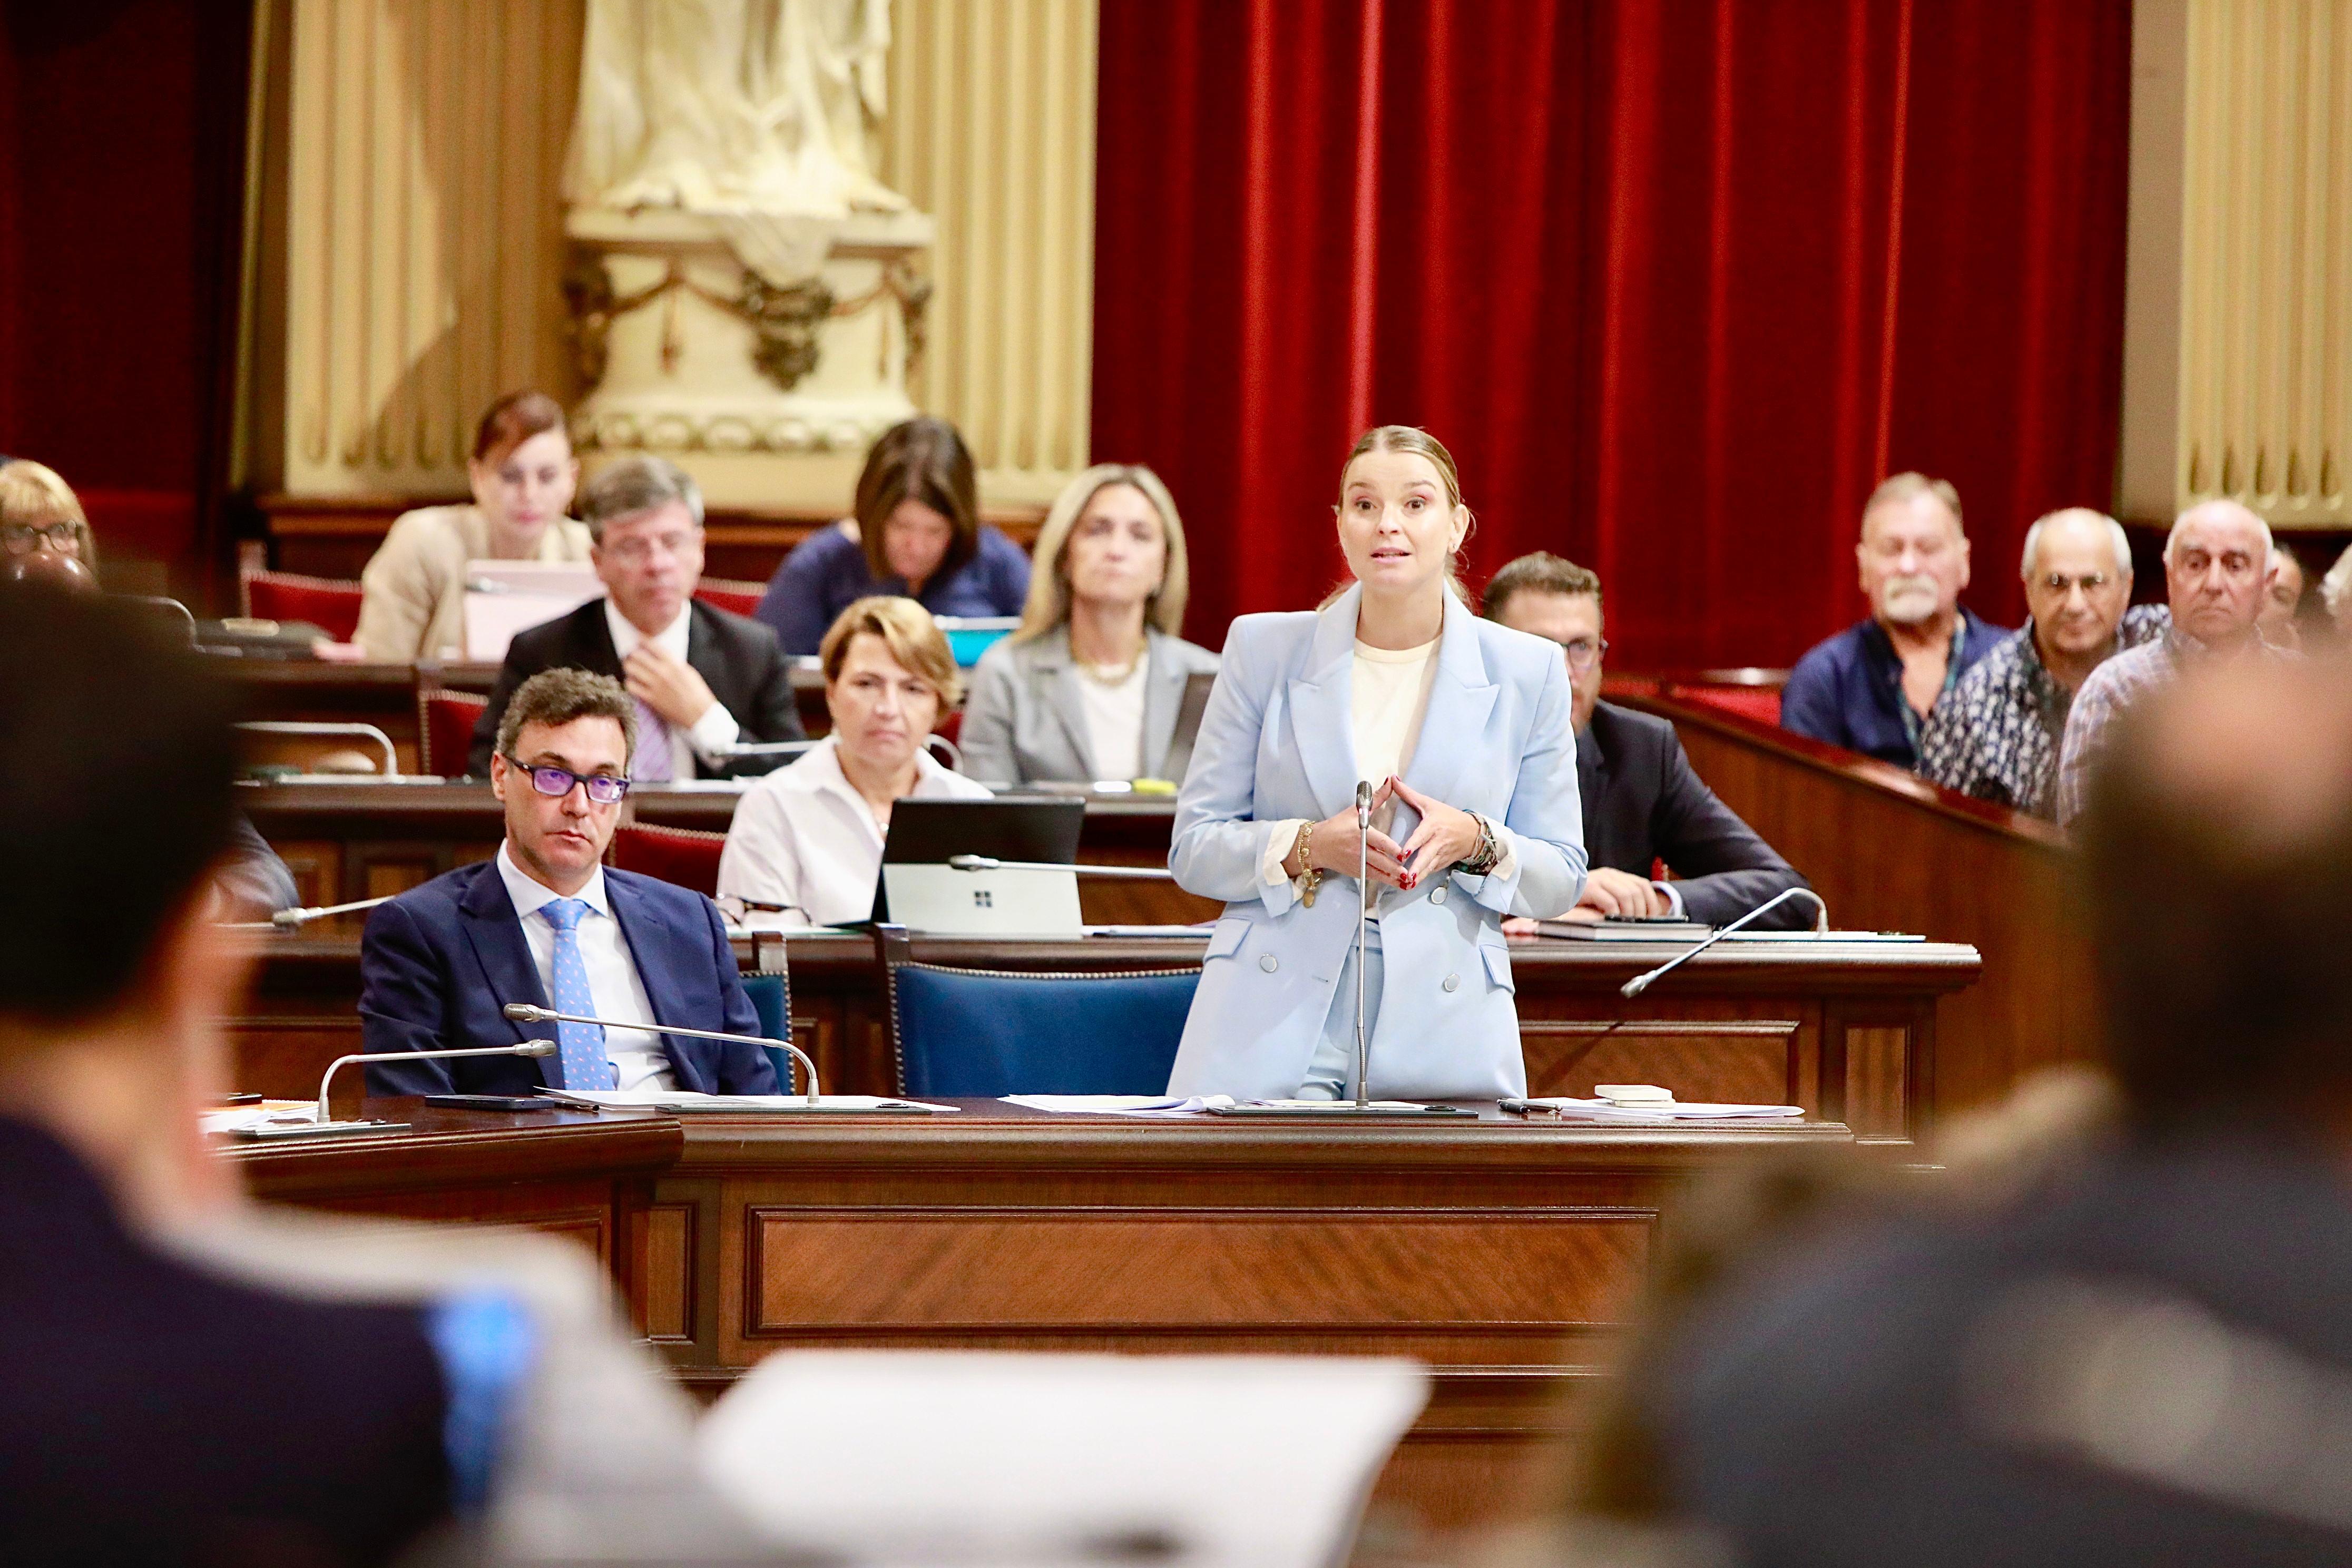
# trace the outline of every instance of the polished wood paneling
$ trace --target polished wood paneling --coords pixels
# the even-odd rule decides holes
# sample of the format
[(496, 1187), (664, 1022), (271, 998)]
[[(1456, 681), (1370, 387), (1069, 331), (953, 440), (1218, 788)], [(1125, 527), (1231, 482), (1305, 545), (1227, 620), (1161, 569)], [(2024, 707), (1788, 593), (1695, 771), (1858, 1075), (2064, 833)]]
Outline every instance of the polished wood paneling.
[(1818, 1100), (1815, 1033), (1792, 1019), (1684, 1020), (1644, 1018), (1578, 1020), (1521, 1020), (1521, 1037), (1531, 1094), (1590, 1097), (1597, 1085), (1650, 1081), (1707, 1086), (1708, 1093), (1730, 1103), (1801, 1103)]
[(1978, 949), (1985, 966), (1981, 983), (1952, 996), (1935, 1023), (1937, 1038), (1913, 1038), (1912, 1069), (1923, 1075), (1912, 1097), (1948, 1111), (1997, 1100), (2021, 1075), (2045, 1064), (2088, 1058), (2096, 1050), (2099, 1026), (2087, 936), (2073, 911), (2073, 860), (2063, 834), (2048, 823), (1938, 788), (1891, 766), (1743, 719), (1656, 699), (1628, 697), (1628, 703), (1673, 720), (1696, 770), (1729, 805), (1808, 877), (1840, 928), (1907, 931)]
[(638, 1284), (631, 1303), (634, 1323), (640, 1334), (656, 1343), (690, 1344), (694, 1334), (694, 1286), (693, 1259), (697, 1210), (689, 1204), (652, 1205), (630, 1216), (630, 1240)]

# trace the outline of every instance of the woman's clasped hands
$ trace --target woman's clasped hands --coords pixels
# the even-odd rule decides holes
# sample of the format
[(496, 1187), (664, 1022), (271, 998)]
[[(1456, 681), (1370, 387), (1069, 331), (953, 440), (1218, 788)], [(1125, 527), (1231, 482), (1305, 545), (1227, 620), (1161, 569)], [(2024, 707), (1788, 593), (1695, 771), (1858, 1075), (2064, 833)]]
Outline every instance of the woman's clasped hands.
[(1302, 865), (1296, 844), (1285, 862), (1285, 870), (1296, 878), (1313, 868), (1354, 878), (1361, 868), (1374, 883), (1401, 890), (1412, 890), (1423, 878), (1476, 856), (1482, 841), (1478, 821), (1468, 813), (1423, 795), (1392, 775), (1374, 791), (1370, 810), (1375, 816), (1392, 799), (1401, 800), (1420, 815), (1420, 821), (1402, 846), (1376, 827), (1366, 834), (1360, 847), (1356, 815), (1352, 805), (1317, 824), (1305, 836), (1310, 858)]

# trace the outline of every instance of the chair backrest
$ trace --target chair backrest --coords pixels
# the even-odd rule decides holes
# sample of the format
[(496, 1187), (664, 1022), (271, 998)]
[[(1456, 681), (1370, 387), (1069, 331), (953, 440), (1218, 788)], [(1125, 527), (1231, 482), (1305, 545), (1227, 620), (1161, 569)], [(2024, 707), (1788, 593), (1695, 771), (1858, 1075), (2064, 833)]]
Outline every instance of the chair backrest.
[[(789, 975), (782, 973), (761, 973), (743, 975), (741, 983), (758, 1015), (761, 1035), (773, 1040), (787, 1041), (792, 1038)], [(782, 1092), (792, 1093), (805, 1087), (797, 1081), (797, 1063), (789, 1051), (775, 1046), (764, 1047), (774, 1068)]]
[(302, 621), (317, 626), (336, 641), (350, 641), (355, 634), (363, 597), (362, 584), (355, 581), (328, 579), (292, 574), (264, 571), (244, 573), (239, 580), (244, 610), (247, 616), (287, 622)]
[(992, 1098), (1017, 1093), (1159, 1095), (1165, 1092), (1201, 970), (1097, 973), (984, 972), (906, 963), (889, 967), (890, 1017), (901, 1094)]
[(1780, 722), (1781, 689), (1770, 686), (1739, 686), (1690, 683), (1668, 683), (1659, 694), (1664, 698), (1742, 717), (1777, 727)]
[(766, 589), (762, 584), (704, 577), (698, 581), (694, 597), (719, 608), (747, 617), (753, 616)]
[(719, 864), (727, 837), (723, 833), (625, 823), (614, 829), (609, 861), (617, 868), (645, 875), (715, 898)]
[(420, 772), (427, 776), (463, 777), (468, 772), (471, 740), (478, 719), (488, 705), (488, 697), (446, 689), (419, 674), (416, 686)]

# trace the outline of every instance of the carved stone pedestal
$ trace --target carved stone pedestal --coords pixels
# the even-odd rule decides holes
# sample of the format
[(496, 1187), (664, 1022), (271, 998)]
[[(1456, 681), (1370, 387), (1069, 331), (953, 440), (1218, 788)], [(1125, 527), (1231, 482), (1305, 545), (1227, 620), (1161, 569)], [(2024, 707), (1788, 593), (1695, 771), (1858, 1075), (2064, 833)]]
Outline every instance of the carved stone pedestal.
[[(672, 209), (628, 212), (576, 208), (566, 221), (574, 253), (566, 286), (586, 395), (572, 416), (573, 440), (589, 464), (632, 451), (668, 456), (694, 473), (712, 506), (798, 511), (847, 508), (866, 451), (877, 435), (916, 412), (905, 393), (908, 373), (921, 353), (929, 283), (917, 264), (934, 238), (934, 220), (919, 213), (859, 215), (845, 219), (809, 219), (788, 230), (764, 219), (760, 228)], [(822, 267), (803, 282), (779, 289), (740, 258), (775, 254), (780, 241), (823, 254)]]

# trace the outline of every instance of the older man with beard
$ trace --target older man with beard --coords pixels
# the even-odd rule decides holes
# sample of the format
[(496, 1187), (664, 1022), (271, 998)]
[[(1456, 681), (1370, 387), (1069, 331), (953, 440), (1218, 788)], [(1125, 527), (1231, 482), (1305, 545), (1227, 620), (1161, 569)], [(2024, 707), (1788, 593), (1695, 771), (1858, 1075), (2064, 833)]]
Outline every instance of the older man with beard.
[(2096, 668), (2111, 656), (2162, 637), (2170, 620), (2165, 605), (2129, 605), (2133, 571), (2127, 538), (2116, 520), (2088, 508), (2071, 508), (2050, 513), (2032, 524), (2025, 538), (2021, 570), (2030, 613), (2028, 623), (1969, 671), (1929, 719), (1922, 739), (1920, 773), (1934, 783), (2045, 818), (2053, 816), (2059, 749), (2075, 694)]
[(2187, 668), (2231, 665), (2248, 659), (2298, 659), (2301, 655), (2267, 645), (2259, 627), (2274, 568), (2271, 531), (2263, 520), (2236, 501), (2214, 500), (2181, 512), (2168, 538), (2164, 556), (2172, 626), (2162, 638), (2118, 655), (2098, 667), (2084, 683), (2065, 724), (2058, 779), (2058, 816), (2062, 825), (2071, 825), (2086, 802), (2091, 776), (2102, 762), (2116, 719), (2148, 692), (2174, 681)]
[(1871, 602), (1873, 616), (1814, 647), (1796, 665), (1783, 696), (1781, 723), (1790, 731), (1907, 768), (1916, 767), (1927, 720), (1970, 667), (1998, 646), (2009, 629), (1987, 625), (1958, 604), (1969, 580), (1969, 545), (1963, 531), (1958, 494), (1949, 482), (1906, 471), (1883, 481), (1865, 506), (1856, 553), (1861, 587)]

